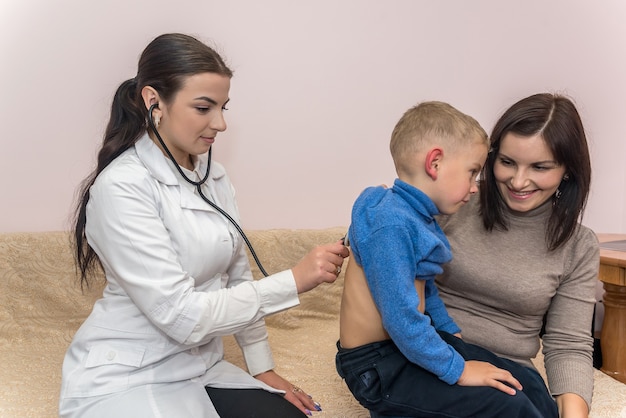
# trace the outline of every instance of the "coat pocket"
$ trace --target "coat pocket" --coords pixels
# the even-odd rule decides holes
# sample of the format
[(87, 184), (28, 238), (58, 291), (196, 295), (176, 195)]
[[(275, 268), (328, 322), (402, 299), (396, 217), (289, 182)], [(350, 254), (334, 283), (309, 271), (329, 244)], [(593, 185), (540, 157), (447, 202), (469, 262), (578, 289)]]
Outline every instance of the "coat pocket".
[(86, 368), (91, 368), (104, 365), (115, 364), (137, 368), (141, 366), (145, 352), (145, 349), (137, 347), (124, 347), (107, 344), (97, 344), (92, 346), (87, 357), (85, 365)]
[(67, 375), (64, 379), (64, 388), (62, 398), (100, 396), (129, 389), (130, 376), (135, 374), (145, 361), (145, 349), (107, 343), (99, 343), (91, 346), (85, 358), (81, 361), (70, 366), (72, 370), (66, 370)]

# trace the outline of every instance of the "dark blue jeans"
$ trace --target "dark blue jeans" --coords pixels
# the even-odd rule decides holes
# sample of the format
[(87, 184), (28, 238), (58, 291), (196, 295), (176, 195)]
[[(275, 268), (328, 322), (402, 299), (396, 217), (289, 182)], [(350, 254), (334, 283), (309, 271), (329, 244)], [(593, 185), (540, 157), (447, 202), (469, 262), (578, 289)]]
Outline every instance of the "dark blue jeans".
[(467, 360), (477, 360), (489, 362), (500, 368), (508, 370), (519, 380), (523, 387), (523, 391), (518, 391), (516, 395), (510, 395), (491, 387), (450, 385), (442, 381), (438, 377), (409, 361), (390, 340), (370, 344), (352, 349), (344, 349), (337, 343), (336, 367), (340, 376), (345, 379), (347, 386), (358, 401), (371, 412), (372, 417), (457, 417), (558, 418), (558, 409), (543, 380), (536, 371), (509, 360), (501, 358), (478, 346), (466, 343), (453, 335), (441, 332), (441, 337), (452, 346)]

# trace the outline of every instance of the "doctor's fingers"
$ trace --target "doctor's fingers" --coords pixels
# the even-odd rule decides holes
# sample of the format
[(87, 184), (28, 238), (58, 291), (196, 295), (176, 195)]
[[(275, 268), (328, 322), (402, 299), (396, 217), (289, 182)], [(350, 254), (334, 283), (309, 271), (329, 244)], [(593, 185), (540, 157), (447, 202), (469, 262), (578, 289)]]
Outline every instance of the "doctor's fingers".
[(342, 258), (341, 262), (342, 261), (344, 257), (345, 258), (349, 256), (349, 251), (348, 247), (345, 246), (343, 242), (343, 238), (333, 243), (322, 245), (321, 247), (334, 254)]
[(312, 411), (322, 411), (321, 405), (317, 402), (308, 394), (297, 386), (293, 386), (293, 389), (285, 394), (285, 398), (295, 405), (297, 407), (304, 413), (310, 416)]
[(335, 271), (335, 267), (340, 267), (341, 267), (345, 258), (349, 256), (349, 252), (348, 248), (343, 245), (339, 240), (338, 242), (324, 245), (316, 247), (312, 252), (316, 258), (323, 262), (329, 262), (336, 266), (326, 270), (330, 271)]
[(320, 257), (316, 254), (309, 253), (297, 264), (291, 269), (295, 280), (298, 293), (302, 293), (312, 289), (320, 284), (325, 282), (330, 283), (334, 282), (337, 278), (339, 268), (333, 263), (329, 261), (324, 257)]
[[(318, 247), (321, 251), (316, 254), (316, 257), (319, 261), (320, 271), (326, 271), (335, 275), (338, 276), (341, 272), (344, 261), (344, 257), (343, 253), (340, 248), (335, 247), (331, 245), (324, 246)], [(349, 253), (346, 248), (346, 252)]]

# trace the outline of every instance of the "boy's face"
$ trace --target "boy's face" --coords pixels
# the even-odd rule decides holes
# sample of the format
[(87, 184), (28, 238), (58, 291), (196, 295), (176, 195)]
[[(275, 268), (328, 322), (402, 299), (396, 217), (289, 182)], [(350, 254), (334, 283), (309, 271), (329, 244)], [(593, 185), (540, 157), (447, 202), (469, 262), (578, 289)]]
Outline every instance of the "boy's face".
[(487, 157), (488, 149), (487, 145), (483, 142), (477, 140), (471, 144), (446, 153), (439, 164), (437, 180), (431, 197), (438, 209), (440, 213), (448, 215), (452, 214), (458, 211), (460, 207), (469, 201), (471, 194), (478, 192), (477, 178)]

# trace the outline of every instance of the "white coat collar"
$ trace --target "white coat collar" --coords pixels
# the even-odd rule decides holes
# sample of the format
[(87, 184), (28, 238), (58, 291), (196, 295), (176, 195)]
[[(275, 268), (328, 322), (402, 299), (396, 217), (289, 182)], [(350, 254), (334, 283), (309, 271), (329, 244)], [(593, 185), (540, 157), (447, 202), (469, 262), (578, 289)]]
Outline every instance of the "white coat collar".
[[(163, 153), (146, 133), (135, 143), (136, 152), (138, 157), (149, 171), (152, 176), (160, 182), (169, 185), (178, 185), (179, 181), (172, 168), (168, 163), (167, 156)], [(210, 179), (217, 180), (225, 175), (225, 170), (220, 164), (212, 163), (210, 173)], [(208, 153), (206, 153), (198, 156), (199, 166), (199, 172), (204, 173), (207, 167)]]

